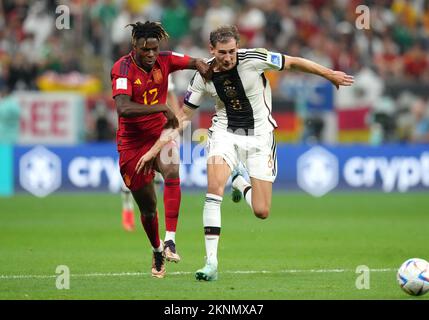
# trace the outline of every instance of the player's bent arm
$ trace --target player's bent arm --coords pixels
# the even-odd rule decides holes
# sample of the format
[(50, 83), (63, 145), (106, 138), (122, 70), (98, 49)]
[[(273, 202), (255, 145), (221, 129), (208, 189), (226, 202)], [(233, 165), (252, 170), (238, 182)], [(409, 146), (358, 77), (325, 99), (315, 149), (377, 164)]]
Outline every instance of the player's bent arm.
[(190, 108), (185, 105), (183, 108), (183, 111), (179, 117), (179, 127), (174, 129), (170, 128), (168, 129), (164, 129), (160, 137), (150, 150), (141, 157), (138, 162), (135, 169), (138, 175), (142, 170), (144, 174), (148, 174), (152, 168), (154, 160), (159, 153), (166, 144), (173, 140), (187, 127), (195, 112), (195, 109)]
[(195, 109), (190, 108), (184, 105), (183, 110), (178, 116), (179, 126), (174, 129), (166, 129), (162, 132), (160, 137), (153, 147), (148, 151), (155, 154), (159, 153), (164, 145), (173, 140), (189, 125), (190, 121), (195, 113)]
[(284, 69), (301, 71), (318, 75), (323, 77), (332, 82), (337, 88), (341, 85), (342, 86), (348, 86), (352, 85), (354, 81), (353, 76), (348, 75), (341, 71), (336, 71), (329, 68), (323, 66), (317, 63), (307, 59), (299, 57), (294, 57), (285, 55), (285, 60)]
[(130, 96), (123, 94), (115, 96), (115, 104), (117, 111), (118, 115), (122, 117), (134, 117), (151, 114), (161, 112), (167, 112), (170, 110), (166, 104), (161, 104), (151, 105), (150, 107), (146, 107), (143, 105), (132, 101)]

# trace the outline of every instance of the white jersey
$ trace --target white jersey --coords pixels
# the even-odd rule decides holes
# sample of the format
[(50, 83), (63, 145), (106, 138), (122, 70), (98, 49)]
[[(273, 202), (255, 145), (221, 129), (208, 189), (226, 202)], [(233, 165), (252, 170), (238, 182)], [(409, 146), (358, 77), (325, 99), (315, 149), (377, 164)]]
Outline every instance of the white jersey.
[[(239, 49), (237, 55), (237, 65), (231, 70), (213, 73), (213, 77), (211, 81), (205, 82), (199, 73), (196, 73), (194, 77), (191, 81), (184, 99), (184, 103), (188, 106), (195, 109), (199, 107), (204, 96), (214, 97), (215, 101), (216, 114), (212, 120), (212, 130), (223, 130), (242, 135), (261, 135), (272, 131), (277, 125), (271, 114), (272, 110), (272, 101), (270, 85), (264, 74), (264, 70), (282, 70), (284, 66), (284, 55), (277, 53), (271, 52), (265, 49)], [(212, 58), (209, 63), (213, 62), (215, 58)]]

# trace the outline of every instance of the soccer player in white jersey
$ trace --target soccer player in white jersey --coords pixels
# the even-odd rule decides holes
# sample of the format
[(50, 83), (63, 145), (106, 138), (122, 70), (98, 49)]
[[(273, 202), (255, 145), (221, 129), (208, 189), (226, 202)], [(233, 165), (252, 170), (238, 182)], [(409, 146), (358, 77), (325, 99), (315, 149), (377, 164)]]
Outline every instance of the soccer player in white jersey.
[(215, 99), (216, 114), (212, 120), (212, 125), (209, 131), (207, 146), (207, 166), (208, 186), (203, 213), (206, 253), (206, 265), (195, 273), (196, 279), (209, 281), (217, 279), (217, 270), (218, 264), (217, 255), (221, 224), (221, 205), (225, 186), (231, 173), (241, 161), (246, 168), (250, 178), (250, 184), (240, 175), (234, 177), (233, 186), (241, 191), (257, 218), (266, 219), (270, 213), (272, 193), (272, 185), (277, 175), (276, 146), (273, 131), (277, 125), (271, 114), (272, 109), (270, 84), (264, 75), (264, 70), (297, 70), (314, 74), (324, 77), (336, 86), (349, 86), (354, 82), (353, 77), (342, 72), (329, 69), (309, 60), (273, 52), (263, 49), (239, 49), (239, 35), (236, 26), (223, 26), (210, 33), (210, 51), (213, 57), (209, 62), (213, 72), (211, 81), (204, 81), (199, 74), (195, 75), (190, 84), (184, 100), (183, 114), (179, 120), (179, 128), (164, 131), (160, 139), (149, 152), (142, 157), (136, 167), (137, 171), (150, 169), (153, 164), (153, 160), (165, 144), (179, 133), (185, 120), (189, 120), (206, 95)]

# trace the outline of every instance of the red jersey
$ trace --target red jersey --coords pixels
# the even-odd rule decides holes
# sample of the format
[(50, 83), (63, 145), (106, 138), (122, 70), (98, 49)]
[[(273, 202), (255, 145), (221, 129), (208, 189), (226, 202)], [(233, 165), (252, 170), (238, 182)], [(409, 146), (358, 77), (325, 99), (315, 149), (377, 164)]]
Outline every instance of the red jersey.
[[(168, 87), (168, 75), (175, 71), (187, 68), (190, 57), (169, 51), (160, 52), (158, 57), (151, 71), (147, 72), (135, 63), (132, 50), (128, 55), (122, 57), (116, 61), (111, 70), (112, 92), (113, 99), (116, 95), (124, 94), (130, 96), (133, 102), (141, 104), (141, 108), (150, 108), (151, 105), (166, 103)], [(155, 135), (159, 135), (166, 121), (164, 114), (161, 112), (142, 116), (125, 118), (121, 117), (118, 118), (117, 141), (118, 150), (124, 150), (138, 148)]]

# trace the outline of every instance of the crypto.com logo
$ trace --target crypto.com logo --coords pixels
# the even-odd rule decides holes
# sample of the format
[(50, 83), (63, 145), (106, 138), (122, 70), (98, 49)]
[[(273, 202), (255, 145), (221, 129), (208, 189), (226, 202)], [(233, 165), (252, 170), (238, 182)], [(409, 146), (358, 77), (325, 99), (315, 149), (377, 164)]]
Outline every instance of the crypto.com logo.
[(300, 188), (312, 195), (316, 197), (321, 197), (336, 187), (339, 179), (339, 167), (337, 158), (331, 153), (321, 147), (314, 147), (300, 156), (297, 162), (297, 182)]
[(51, 193), (60, 187), (61, 183), (61, 162), (59, 157), (42, 146), (37, 146), (22, 156), (19, 163), (20, 170), (19, 175), (20, 183), (23, 188), (38, 197), (44, 197)]

